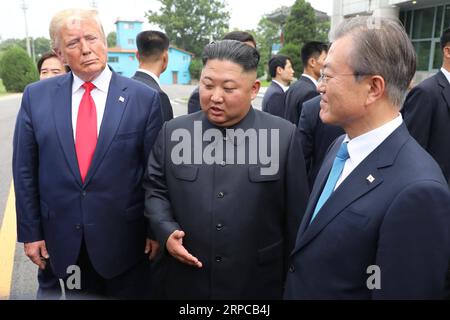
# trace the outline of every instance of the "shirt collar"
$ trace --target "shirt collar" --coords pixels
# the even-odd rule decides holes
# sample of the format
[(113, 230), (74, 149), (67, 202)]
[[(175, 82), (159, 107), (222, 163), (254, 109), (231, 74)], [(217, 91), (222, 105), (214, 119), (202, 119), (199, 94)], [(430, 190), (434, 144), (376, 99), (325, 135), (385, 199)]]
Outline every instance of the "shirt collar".
[(349, 157), (354, 165), (356, 166), (360, 163), (374, 150), (391, 134), (404, 122), (400, 113), (396, 118), (381, 126), (355, 138), (351, 139), (346, 135), (343, 142), (348, 142), (348, 147)]
[(287, 91), (289, 87), (287, 86), (285, 86), (281, 83), (273, 79), (272, 78), (272, 82), (273, 82), (280, 86), (285, 93)]
[[(96, 78), (91, 82), (95, 85), (96, 89), (98, 89), (106, 93), (108, 92), (110, 81), (112, 77), (112, 73), (108, 66), (104, 68), (104, 69), (97, 78)], [(75, 74), (73, 74), (73, 78), (72, 93), (73, 93), (80, 89), (82, 85), (83, 85), (85, 81), (84, 81)]]
[(158, 77), (152, 72), (151, 71), (139, 68), (137, 71), (144, 73), (148, 75), (153, 78), (158, 85), (159, 87), (160, 85), (160, 81)]
[(301, 75), (309, 79), (313, 82), (316, 87), (318, 86), (318, 81), (311, 76), (307, 74), (304, 73)]
[(450, 83), (450, 72), (446, 70), (446, 69), (442, 67), (440, 70), (441, 70), (441, 71), (444, 75), (449, 83)]

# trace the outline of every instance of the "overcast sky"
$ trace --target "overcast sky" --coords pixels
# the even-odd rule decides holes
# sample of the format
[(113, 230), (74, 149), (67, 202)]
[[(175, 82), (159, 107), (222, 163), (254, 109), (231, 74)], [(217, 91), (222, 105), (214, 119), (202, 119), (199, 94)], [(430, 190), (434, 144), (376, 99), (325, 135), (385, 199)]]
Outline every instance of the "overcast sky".
[[(52, 16), (58, 11), (66, 8), (79, 7), (89, 7), (93, 0), (24, 0), (28, 8), (27, 12), (28, 30), (30, 36), (35, 37), (43, 36), (49, 38), (48, 31), (48, 26)], [(291, 6), (296, 0), (277, 0), (273, 1), (263, 0), (227, 0), (229, 10), (231, 14), (230, 27), (240, 29), (255, 29), (259, 20), (263, 15), (271, 12), (281, 6)], [(106, 33), (116, 30), (114, 23), (118, 17), (133, 18), (138, 18), (144, 20), (144, 14), (148, 9), (155, 10), (159, 8), (159, 2), (155, 0), (96, 0), (97, 5)], [(23, 0), (0, 0), (0, 39), (3, 40), (10, 38), (25, 38), (25, 28), (24, 17), (22, 7)], [(308, 0), (315, 9), (326, 12), (331, 16), (332, 6), (332, 0)], [(144, 24), (144, 29), (149, 29), (153, 27), (148, 24)]]

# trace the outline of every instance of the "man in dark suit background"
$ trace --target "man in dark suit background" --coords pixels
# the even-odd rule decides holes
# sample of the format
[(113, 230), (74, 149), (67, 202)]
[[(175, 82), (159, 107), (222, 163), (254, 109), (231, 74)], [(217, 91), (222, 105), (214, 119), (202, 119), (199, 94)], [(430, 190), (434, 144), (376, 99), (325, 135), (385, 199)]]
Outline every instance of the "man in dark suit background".
[(107, 66), (107, 52), (106, 39), (96, 10), (70, 9), (56, 13), (49, 26), (52, 46), (62, 61), (70, 66), (73, 72), (29, 85), (25, 90), (17, 119), (14, 137), (13, 170), (16, 201), (18, 241), (23, 242), (26, 255), (43, 270), (49, 263), (55, 275), (64, 280), (73, 275), (70, 285), (65, 281), (67, 298), (145, 298), (149, 289), (148, 256), (154, 257), (159, 244), (147, 238), (148, 230), (144, 215), (144, 191), (141, 186), (148, 155), (162, 124), (159, 95), (154, 91), (142, 84), (114, 73)]
[(142, 82), (154, 89), (159, 93), (161, 101), (163, 120), (166, 121), (173, 119), (173, 110), (169, 98), (166, 93), (162, 91), (159, 81), (159, 77), (167, 68), (169, 56), (168, 52), (169, 48), (169, 39), (163, 32), (148, 30), (139, 33), (136, 38), (137, 51), (136, 56), (139, 62), (139, 67), (132, 79)]
[(305, 162), (310, 189), (314, 185), (314, 181), (321, 166), (324, 158), (330, 146), (335, 139), (344, 133), (343, 129), (339, 127), (323, 123), (319, 116), (320, 110), (320, 105), (321, 97), (319, 95), (303, 103), (303, 106), (298, 126), (298, 129), (300, 133), (303, 153), (305, 158)]
[[(200, 98), (203, 111), (180, 117), (165, 123), (150, 156), (145, 184), (146, 192), (146, 212), (152, 230), (161, 244), (166, 244), (161, 261), (166, 272), (161, 289), (161, 298), (176, 299), (281, 299), (286, 267), (286, 260), (295, 240), (296, 230), (303, 213), (308, 194), (306, 176), (298, 133), (294, 125), (283, 119), (252, 108), (250, 103), (257, 95), (261, 83), (255, 78), (259, 57), (257, 50), (238, 41), (225, 40), (205, 46), (202, 57), (204, 65), (200, 81)], [(276, 161), (267, 160), (261, 153), (275, 157)]]
[(262, 110), (276, 116), (284, 117), (284, 109), (285, 93), (287, 90), (291, 81), (293, 80), (294, 72), (290, 58), (283, 55), (275, 55), (270, 59), (268, 64), (269, 68), (269, 73), (272, 78), (272, 81), (270, 86), (265, 93), (262, 103)]
[[(242, 42), (256, 49), (256, 42), (254, 38), (250, 33), (243, 31), (233, 31), (226, 34), (223, 38), (223, 40), (234, 40)], [(199, 87), (196, 87), (189, 98), (188, 103), (188, 114), (190, 114), (201, 110), (199, 92)]]
[(345, 21), (337, 28), (333, 42), (324, 65), (323, 75), (318, 88), (322, 96), (320, 116), (324, 123), (339, 125), (347, 132), (333, 144), (316, 179), (297, 237), (295, 247), (290, 257), (291, 263), (286, 282), (285, 299), (439, 299), (444, 297), (446, 277), (450, 259), (450, 191), (438, 165), (409, 134), (399, 112), (408, 86), (415, 72), (416, 60), (415, 51), (400, 22), (382, 17), (359, 17)]
[(304, 67), (303, 73), (299, 80), (292, 85), (286, 93), (285, 104), (285, 118), (298, 126), (299, 117), (300, 117), (302, 107), (304, 102), (318, 95), (317, 88), (317, 81), (320, 76), (320, 72), (327, 54), (328, 47), (325, 43), (314, 41), (306, 43), (302, 48), (301, 51), (302, 62)]
[(402, 112), (406, 124), (411, 134), (419, 143), (422, 147), (430, 153), (440, 166), (450, 187), (450, 29), (446, 29), (441, 36), (441, 49), (443, 53), (443, 62), (442, 67), (438, 73), (424, 81), (412, 89), (406, 98)]

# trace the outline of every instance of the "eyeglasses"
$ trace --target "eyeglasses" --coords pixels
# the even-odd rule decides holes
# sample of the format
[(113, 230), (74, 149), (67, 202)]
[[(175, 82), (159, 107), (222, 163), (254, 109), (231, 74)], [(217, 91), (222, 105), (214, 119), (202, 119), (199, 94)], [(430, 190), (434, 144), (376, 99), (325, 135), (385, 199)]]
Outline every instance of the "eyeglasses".
[(318, 80), (318, 84), (319, 83), (327, 84), (329, 79), (334, 78), (337, 76), (357, 76), (361, 74), (350, 73), (346, 74), (337, 74), (334, 76), (325, 75), (321, 69), (320, 74), (320, 76)]

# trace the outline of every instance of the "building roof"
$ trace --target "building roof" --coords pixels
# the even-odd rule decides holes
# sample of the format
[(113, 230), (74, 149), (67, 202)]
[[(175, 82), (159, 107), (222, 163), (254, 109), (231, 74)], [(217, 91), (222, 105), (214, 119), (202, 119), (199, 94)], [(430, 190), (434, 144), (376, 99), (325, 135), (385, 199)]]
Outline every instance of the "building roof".
[[(108, 52), (115, 53), (134, 53), (138, 50), (136, 49), (125, 49), (118, 47), (110, 47), (112, 48), (108, 48)], [(179, 48), (171, 45), (170, 48), (173, 49), (174, 49), (192, 56), (194, 56), (194, 54), (185, 50)]]
[(120, 22), (126, 22), (139, 23), (143, 23), (144, 21), (140, 19), (132, 18), (126, 18), (118, 17), (114, 23), (116, 24)]
[(192, 53), (188, 51), (181, 49), (172, 45), (170, 45), (170, 48), (174, 49), (187, 54), (193, 56), (195, 56), (194, 53)]

